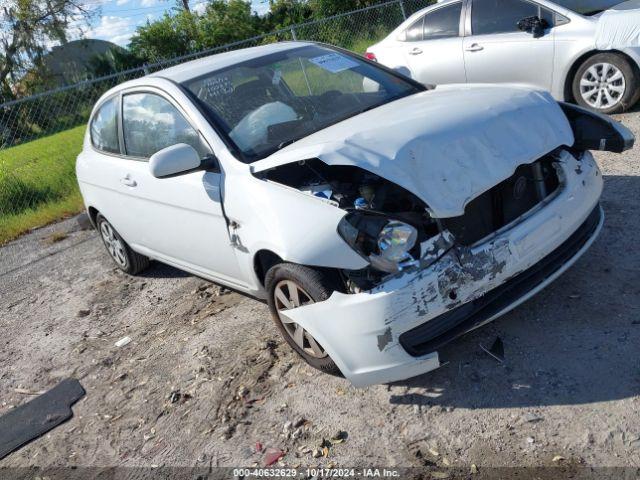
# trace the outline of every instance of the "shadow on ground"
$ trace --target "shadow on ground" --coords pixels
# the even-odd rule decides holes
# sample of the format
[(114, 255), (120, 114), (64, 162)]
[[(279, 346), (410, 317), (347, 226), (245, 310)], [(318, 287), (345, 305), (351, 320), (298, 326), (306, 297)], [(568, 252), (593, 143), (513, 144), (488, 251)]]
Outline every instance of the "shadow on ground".
[(165, 278), (184, 278), (192, 276), (191, 274), (168, 265), (153, 261), (149, 268), (137, 275), (142, 278), (154, 279)]
[[(395, 384), (408, 387), (418, 393), (391, 396), (391, 404), (436, 405), (469, 408), (497, 408), (594, 403), (628, 398), (640, 394), (640, 250), (637, 245), (637, 234), (640, 229), (640, 210), (636, 207), (640, 195), (640, 177), (607, 176), (602, 204), (607, 218), (599, 239), (577, 264), (539, 295), (495, 322), (457, 340), (440, 351), (441, 361), (449, 363), (437, 371)], [(482, 351), (479, 344), (489, 348), (498, 336), (504, 341), (506, 361), (501, 364)]]

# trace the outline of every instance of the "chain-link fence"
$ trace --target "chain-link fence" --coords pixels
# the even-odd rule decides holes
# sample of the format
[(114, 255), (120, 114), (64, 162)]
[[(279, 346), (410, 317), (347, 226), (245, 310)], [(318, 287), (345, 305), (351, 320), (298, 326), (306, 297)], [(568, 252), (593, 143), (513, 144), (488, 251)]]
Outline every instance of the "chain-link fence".
[(385, 36), (411, 14), (435, 0), (395, 0), (351, 12), (292, 26), (281, 30), (225, 45), (72, 85), (0, 105), (0, 243), (22, 232), (26, 229), (55, 219), (81, 209), (81, 204), (74, 173), (75, 156), (81, 151), (85, 125), (94, 104), (102, 94), (115, 85), (192, 59), (227, 51), (286, 40), (307, 40), (325, 42), (360, 52)]

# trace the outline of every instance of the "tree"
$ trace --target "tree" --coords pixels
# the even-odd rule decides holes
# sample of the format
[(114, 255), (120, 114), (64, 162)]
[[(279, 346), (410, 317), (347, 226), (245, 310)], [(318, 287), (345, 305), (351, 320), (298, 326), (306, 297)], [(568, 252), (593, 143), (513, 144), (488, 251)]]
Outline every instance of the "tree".
[(308, 1), (304, 0), (270, 0), (270, 10), (265, 18), (266, 28), (271, 31), (281, 29), (308, 21), (313, 17), (313, 11)]
[(4, 0), (0, 8), (0, 99), (8, 100), (15, 97), (13, 87), (28, 70), (39, 65), (40, 61), (48, 46), (55, 42), (66, 43), (68, 39), (70, 28), (80, 28), (83, 24), (88, 26), (89, 19), (97, 12), (96, 3), (90, 4), (81, 0)]
[(167, 13), (160, 19), (153, 22), (148, 21), (145, 25), (138, 27), (130, 42), (129, 49), (136, 56), (151, 61), (157, 61), (187, 54), (200, 48), (201, 44), (196, 24), (197, 16), (189, 12), (182, 10), (173, 14)]
[(149, 22), (137, 29), (131, 40), (129, 47), (134, 55), (152, 61), (172, 58), (237, 41), (246, 39), (262, 33), (262, 20), (256, 15), (252, 14), (251, 3), (245, 0), (210, 0), (202, 14), (192, 12), (179, 8), (170, 13), (166, 13), (160, 20)]
[(252, 13), (251, 1), (241, 0), (210, 0), (198, 24), (201, 39), (204, 48), (210, 48), (232, 42), (246, 39), (261, 33), (261, 19)]

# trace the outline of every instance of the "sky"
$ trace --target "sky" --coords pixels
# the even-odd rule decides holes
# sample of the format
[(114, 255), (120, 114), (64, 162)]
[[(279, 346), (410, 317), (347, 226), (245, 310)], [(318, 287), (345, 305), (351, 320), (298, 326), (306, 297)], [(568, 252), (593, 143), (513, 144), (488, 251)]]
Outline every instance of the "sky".
[[(175, 0), (93, 0), (94, 3), (99, 3), (101, 10), (101, 15), (94, 20), (89, 28), (84, 27), (84, 37), (107, 40), (125, 47), (137, 26), (142, 25), (148, 20), (152, 21), (161, 17), (165, 11), (169, 11), (176, 6)], [(253, 9), (259, 14), (267, 13), (269, 7), (268, 0), (252, 0)], [(193, 10), (197, 11), (204, 8), (207, 0), (190, 0), (190, 5)]]

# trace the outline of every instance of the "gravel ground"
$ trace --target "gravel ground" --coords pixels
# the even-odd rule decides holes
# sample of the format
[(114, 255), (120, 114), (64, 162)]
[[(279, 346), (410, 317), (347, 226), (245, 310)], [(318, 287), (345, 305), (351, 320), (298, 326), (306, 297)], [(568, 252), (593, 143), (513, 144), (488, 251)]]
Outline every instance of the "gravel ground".
[[(285, 450), (283, 465), (460, 467), (581, 465), (640, 467), (640, 253), (636, 245), (640, 224), (640, 147), (624, 155), (597, 154), (607, 181), (602, 202), (608, 218), (602, 235), (589, 252), (561, 278), (534, 299), (490, 325), (457, 340), (440, 353), (450, 362), (435, 372), (395, 384), (356, 389), (344, 380), (315, 372), (292, 353), (273, 327), (266, 305), (157, 263), (141, 277), (128, 277), (114, 268), (94, 231), (80, 231), (74, 218), (36, 231), (0, 249), (0, 366), (0, 415), (33, 398), (19, 389), (36, 392), (50, 388), (69, 375), (80, 379), (88, 395), (74, 406), (74, 418), (0, 462), (0, 466), (247, 466), (264, 464), (264, 454), (256, 453), (256, 443)], [(504, 340), (506, 361), (503, 366), (484, 353), (478, 344), (489, 346), (498, 335)], [(328, 458), (313, 458), (311, 451), (341, 430), (349, 434), (345, 442), (331, 445)], [(617, 117), (640, 135), (639, 111)], [(131, 344), (118, 349), (113, 343), (128, 335)]]

